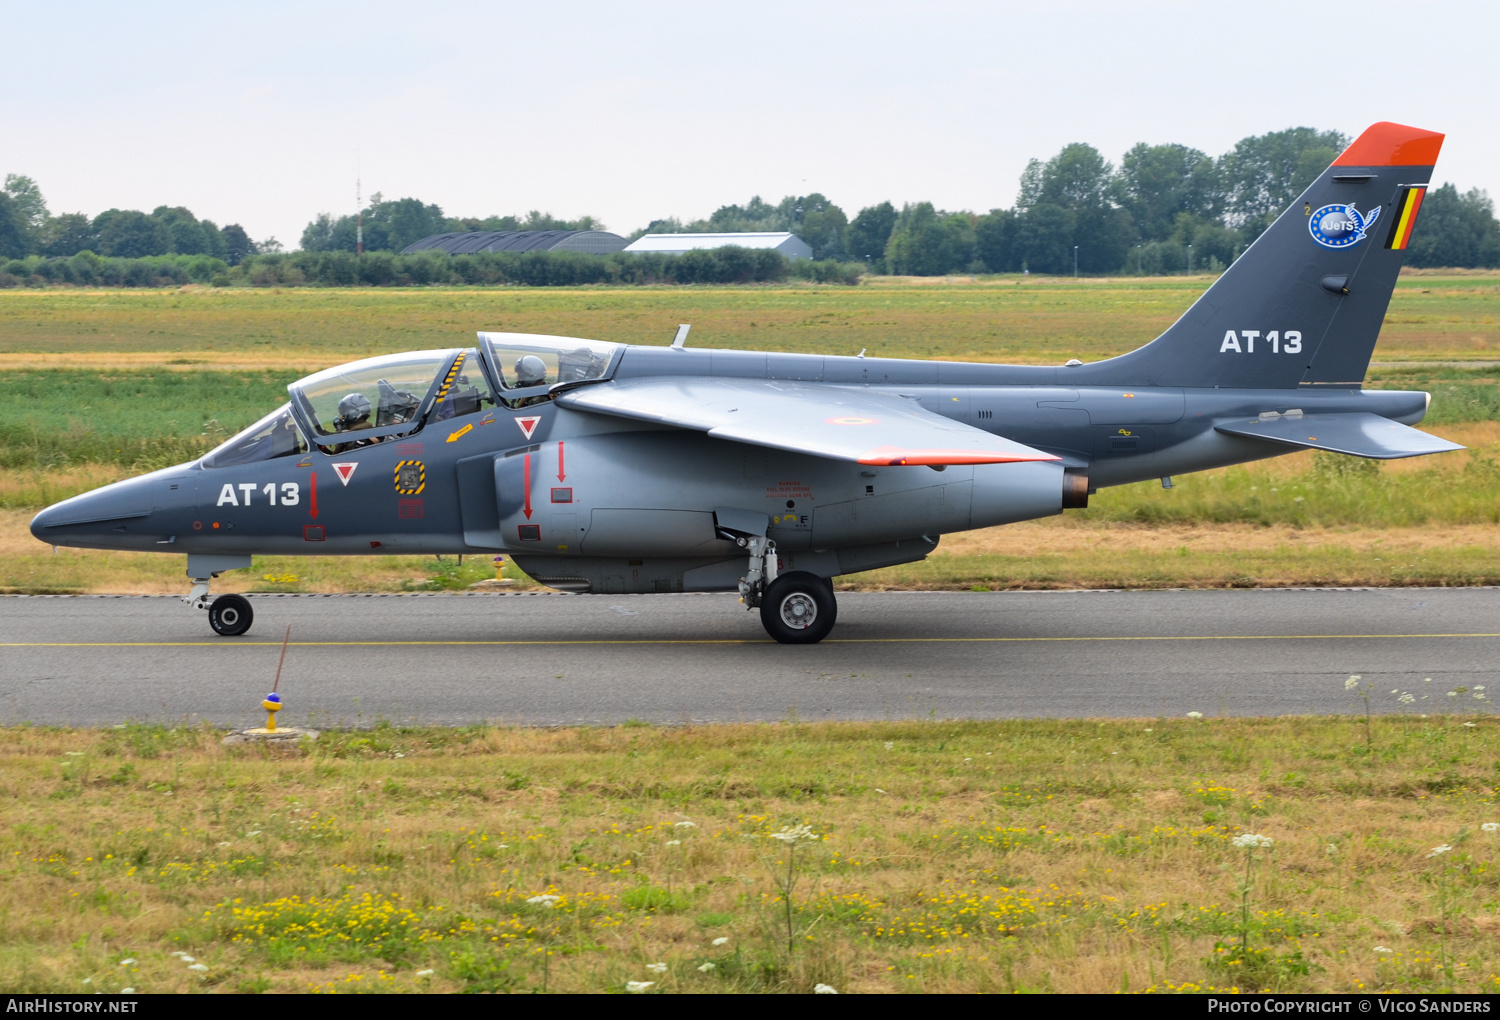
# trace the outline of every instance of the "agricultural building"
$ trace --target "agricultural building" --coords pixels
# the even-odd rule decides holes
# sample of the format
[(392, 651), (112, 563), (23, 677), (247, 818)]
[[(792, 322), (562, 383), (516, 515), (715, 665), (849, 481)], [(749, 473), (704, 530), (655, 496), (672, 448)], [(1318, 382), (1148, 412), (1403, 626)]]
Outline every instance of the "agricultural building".
[(594, 253), (611, 253), (626, 249), (626, 239), (611, 232), (592, 230), (546, 230), (542, 231), (477, 231), (444, 233), (421, 239), (403, 249), (402, 254), (428, 250), (437, 250), (453, 255), (489, 252), (564, 251)]
[(790, 259), (811, 258), (814, 251), (804, 240), (789, 232), (727, 232), (711, 233), (646, 234), (623, 249), (628, 252), (645, 252), (678, 255), (689, 251), (734, 246), (755, 249), (769, 249), (778, 251)]

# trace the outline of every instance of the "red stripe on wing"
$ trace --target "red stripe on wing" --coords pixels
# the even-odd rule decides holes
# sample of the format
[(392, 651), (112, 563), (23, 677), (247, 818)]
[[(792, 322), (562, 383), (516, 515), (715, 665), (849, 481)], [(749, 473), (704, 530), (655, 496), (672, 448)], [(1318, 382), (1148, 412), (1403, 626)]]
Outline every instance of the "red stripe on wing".
[(1023, 453), (1000, 451), (929, 449), (909, 449), (887, 445), (867, 452), (858, 459), (859, 464), (882, 466), (917, 465), (957, 465), (1049, 461), (1058, 461), (1059, 457), (1039, 452)]

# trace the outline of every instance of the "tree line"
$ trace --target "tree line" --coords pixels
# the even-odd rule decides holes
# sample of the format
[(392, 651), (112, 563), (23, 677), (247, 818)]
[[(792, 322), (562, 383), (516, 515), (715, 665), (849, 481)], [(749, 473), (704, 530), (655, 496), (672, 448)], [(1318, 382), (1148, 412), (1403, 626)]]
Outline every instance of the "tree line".
[(87, 251), (67, 258), (34, 256), (0, 262), (0, 288), (29, 285), (168, 287), (192, 284), (215, 286), (453, 286), (476, 285), (570, 286), (593, 284), (654, 285), (769, 283), (795, 279), (853, 285), (863, 276), (863, 267), (849, 263), (807, 260), (789, 261), (778, 252), (731, 246), (676, 255), (615, 253), (606, 255), (549, 251), (481, 253), (453, 256), (435, 250), (404, 254), (389, 252), (300, 251), (251, 255), (235, 266), (207, 255), (172, 255), (135, 258), (104, 258)]
[[(812, 245), (815, 257), (862, 262), (871, 272), (919, 275), (996, 272), (1160, 274), (1223, 270), (1350, 144), (1341, 132), (1295, 128), (1246, 138), (1217, 159), (1188, 146), (1137, 144), (1114, 166), (1089, 144), (1069, 144), (1049, 160), (1031, 160), (1022, 175), (1014, 206), (982, 213), (938, 210), (932, 203), (880, 204), (861, 209), (852, 219), (822, 194), (786, 198), (774, 206), (755, 197), (744, 206), (728, 205), (701, 221), (656, 220), (646, 229), (655, 232), (791, 230)], [(1500, 228), (1489, 196), (1477, 188), (1462, 194), (1452, 183), (1430, 190), (1407, 253), (1407, 263), (1419, 267), (1500, 267)]]
[(248, 256), (265, 251), (281, 251), (281, 245), (273, 238), (254, 243), (240, 224), (228, 224), (221, 228), (209, 220), (199, 220), (185, 207), (158, 206), (150, 214), (136, 210), (109, 209), (92, 218), (82, 213), (51, 214), (37, 182), (28, 177), (7, 173), (0, 194), (0, 256), (16, 259), (28, 256), (69, 257), (85, 251), (107, 258), (131, 259), (167, 255), (204, 255), (234, 266)]
[[(811, 244), (817, 262), (855, 265), (863, 272), (920, 275), (996, 272), (1161, 274), (1220, 270), (1233, 261), (1349, 143), (1344, 134), (1301, 127), (1245, 138), (1218, 158), (1180, 144), (1137, 144), (1114, 165), (1088, 143), (1069, 144), (1050, 159), (1029, 161), (1012, 206), (981, 213), (937, 209), (932, 203), (880, 203), (860, 209), (852, 218), (822, 193), (726, 205), (702, 220), (659, 219), (632, 233), (791, 231)], [(157, 256), (158, 261), (130, 271), (137, 278), (173, 279), (176, 256), (222, 261), (225, 272), (195, 262), (192, 272), (224, 283), (250, 283), (291, 265), (308, 283), (371, 282), (389, 272), (389, 283), (428, 274), (427, 263), (409, 263), (415, 269), (352, 268), (341, 261), (285, 261), (274, 237), (255, 243), (238, 223), (220, 227), (182, 207), (159, 206), (150, 213), (113, 209), (95, 216), (50, 213), (34, 180), (11, 174), (0, 192), (0, 256), (16, 260), (1, 275), (63, 281), (123, 278), (128, 270), (115, 261)], [(1406, 259), (1413, 266), (1500, 267), (1500, 226), (1487, 193), (1446, 184), (1428, 192)], [(389, 201), (377, 192), (362, 212), (365, 253), (394, 253), (431, 234), (469, 230), (605, 229), (590, 215), (567, 221), (536, 210), (524, 216), (448, 217), (440, 206), (409, 197)], [(299, 254), (355, 253), (358, 217), (322, 213), (303, 229)], [(587, 273), (570, 260), (559, 260), (542, 275), (550, 279), (586, 275), (623, 282), (641, 275), (610, 259)], [(509, 282), (520, 270), (499, 262), (454, 264), (446, 273), (456, 283), (477, 273), (489, 282)], [(715, 254), (716, 274), (737, 279), (743, 274), (731, 257)], [(676, 278), (677, 270), (645, 270), (653, 279)], [(73, 257), (85, 251), (105, 260), (79, 263)], [(696, 278), (699, 269), (682, 268), (682, 279)], [(39, 274), (37, 259), (58, 264)]]

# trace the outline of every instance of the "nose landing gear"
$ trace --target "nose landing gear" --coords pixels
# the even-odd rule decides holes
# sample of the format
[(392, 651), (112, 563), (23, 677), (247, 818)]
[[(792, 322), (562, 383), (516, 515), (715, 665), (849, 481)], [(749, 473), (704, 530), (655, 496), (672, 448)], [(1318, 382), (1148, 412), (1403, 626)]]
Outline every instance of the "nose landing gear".
[(194, 609), (207, 609), (210, 627), (220, 636), (239, 636), (247, 632), (253, 621), (253, 611), (247, 599), (235, 594), (223, 595), (209, 602), (209, 578), (195, 578), (193, 589), (182, 599)]

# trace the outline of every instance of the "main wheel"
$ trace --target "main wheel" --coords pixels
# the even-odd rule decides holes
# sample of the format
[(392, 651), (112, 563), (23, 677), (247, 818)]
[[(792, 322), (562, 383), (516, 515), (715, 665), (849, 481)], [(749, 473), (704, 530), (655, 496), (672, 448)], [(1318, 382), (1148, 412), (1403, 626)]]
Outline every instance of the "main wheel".
[(213, 631), (222, 636), (238, 636), (247, 632), (253, 621), (253, 612), (249, 601), (240, 595), (229, 594), (218, 597), (211, 605), (209, 611), (209, 621)]
[(805, 571), (796, 571), (778, 577), (765, 592), (760, 607), (762, 622), (768, 634), (781, 644), (816, 644), (829, 634), (836, 620), (837, 606), (830, 582)]

